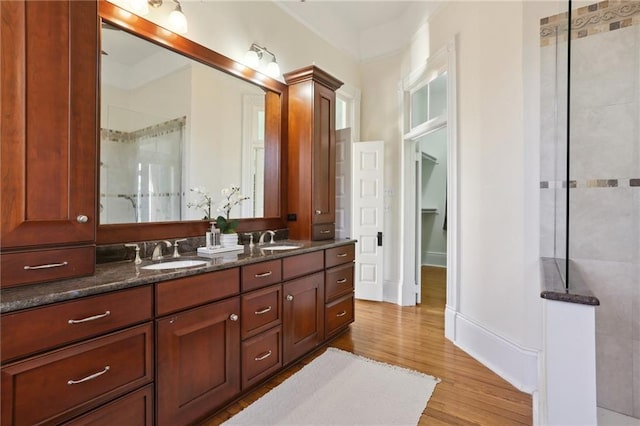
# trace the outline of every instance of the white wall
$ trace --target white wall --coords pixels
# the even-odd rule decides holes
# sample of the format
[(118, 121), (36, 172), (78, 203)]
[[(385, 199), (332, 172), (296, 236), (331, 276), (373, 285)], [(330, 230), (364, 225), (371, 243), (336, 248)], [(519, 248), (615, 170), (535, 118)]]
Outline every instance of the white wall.
[[(358, 64), (353, 58), (341, 50), (334, 47), (306, 28), (272, 2), (263, 1), (182, 1), (182, 8), (188, 20), (189, 30), (184, 36), (211, 49), (242, 63), (245, 53), (253, 42), (265, 47), (275, 54), (282, 71), (286, 72), (313, 64), (332, 74), (339, 79), (355, 87), (360, 87), (360, 80)], [(166, 2), (159, 10), (150, 9), (150, 13), (145, 18), (166, 26), (166, 18), (172, 2)], [(114, 3), (124, 7), (126, 0), (110, 0)]]
[[(535, 350), (541, 347), (541, 306), (539, 298), (537, 216), (529, 211), (537, 208), (537, 156), (531, 156), (525, 131), (531, 124), (524, 121), (525, 96), (535, 98), (535, 81), (525, 81), (525, 72), (536, 72), (525, 69), (525, 39), (538, 41), (537, 19), (527, 15), (526, 22), (534, 21), (531, 27), (525, 23), (523, 2), (475, 2), (449, 2), (417, 30), (411, 43), (402, 54), (373, 60), (363, 65), (362, 78), (363, 103), (362, 116), (362, 134), (371, 139), (382, 138), (388, 141), (387, 188), (400, 188), (400, 159), (401, 129), (393, 110), (402, 107), (398, 97), (398, 81), (457, 36), (457, 69), (459, 202), (460, 208), (460, 266), (459, 312), (465, 321), (492, 338), (473, 342), (465, 348), (496, 370), (500, 370), (508, 361), (500, 357), (522, 350), (528, 363), (519, 379), (529, 383), (518, 383), (531, 391), (535, 384)], [(385, 289), (385, 296), (397, 297), (394, 286), (401, 276), (396, 259), (387, 259), (394, 264), (387, 272), (390, 287)], [(394, 228), (399, 221), (402, 206), (392, 202), (387, 217)], [(492, 340), (506, 342), (507, 352), (486, 351)], [(400, 253), (402, 236), (398, 235), (387, 247), (389, 253)]]

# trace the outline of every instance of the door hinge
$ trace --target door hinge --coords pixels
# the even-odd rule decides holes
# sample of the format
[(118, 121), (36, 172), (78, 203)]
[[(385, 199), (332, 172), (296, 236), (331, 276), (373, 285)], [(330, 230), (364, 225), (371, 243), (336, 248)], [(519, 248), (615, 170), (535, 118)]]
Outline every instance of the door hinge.
[(382, 246), (383, 244), (383, 234), (382, 232), (378, 232), (377, 235), (377, 246)]

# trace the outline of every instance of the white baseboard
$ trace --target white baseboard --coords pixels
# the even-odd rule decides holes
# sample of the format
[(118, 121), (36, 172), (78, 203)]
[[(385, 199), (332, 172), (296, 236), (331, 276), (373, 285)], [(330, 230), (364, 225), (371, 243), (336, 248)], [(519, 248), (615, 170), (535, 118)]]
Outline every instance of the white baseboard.
[(399, 281), (395, 281), (385, 280), (383, 284), (383, 301), (386, 302), (395, 304), (402, 305), (401, 301), (400, 292), (400, 285)]
[(455, 341), (455, 331), (456, 311), (447, 305), (445, 308), (445, 328), (444, 330), (445, 338), (453, 342)]
[[(521, 391), (531, 394), (537, 390), (538, 371), (538, 352), (533, 350), (523, 348), (486, 328), (461, 314), (452, 311), (447, 308), (445, 312), (446, 329), (444, 334), (456, 345)], [(454, 336), (453, 340), (448, 336)]]
[(437, 252), (432, 252), (424, 251), (422, 255), (422, 265), (446, 267), (447, 261), (447, 253)]

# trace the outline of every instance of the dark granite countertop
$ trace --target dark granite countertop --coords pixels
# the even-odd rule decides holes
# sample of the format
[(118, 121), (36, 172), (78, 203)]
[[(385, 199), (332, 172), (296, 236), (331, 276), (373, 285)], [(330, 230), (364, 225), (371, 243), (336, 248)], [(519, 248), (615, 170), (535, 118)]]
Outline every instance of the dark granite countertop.
[(542, 281), (542, 290), (540, 296), (545, 299), (580, 304), (596, 306), (601, 305), (598, 299), (585, 284), (581, 277), (580, 272), (570, 260), (569, 263), (569, 270), (570, 288), (566, 289), (555, 259), (551, 258), (541, 258), (543, 278)]
[(228, 252), (220, 254), (213, 258), (197, 256), (195, 252), (183, 254), (180, 259), (165, 259), (165, 261), (195, 259), (208, 261), (205, 265), (178, 269), (150, 270), (141, 268), (154, 262), (145, 259), (141, 265), (135, 265), (132, 261), (97, 264), (95, 275), (46, 283), (36, 284), (3, 289), (0, 292), (0, 314), (88, 296), (199, 274), (274, 259), (355, 243), (355, 240), (344, 240), (316, 241), (276, 241), (277, 244), (292, 243), (302, 246), (296, 249), (280, 251), (271, 251), (267, 249), (270, 244), (257, 245), (251, 250), (248, 245), (241, 251)]

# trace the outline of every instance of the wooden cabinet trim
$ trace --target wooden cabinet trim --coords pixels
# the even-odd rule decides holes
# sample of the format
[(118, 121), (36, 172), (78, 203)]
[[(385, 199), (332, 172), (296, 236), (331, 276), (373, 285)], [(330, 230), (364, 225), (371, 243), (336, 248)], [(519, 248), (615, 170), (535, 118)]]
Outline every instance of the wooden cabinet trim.
[[(2, 367), (1, 374), (2, 397), (2, 424), (34, 424), (42, 422), (56, 423), (73, 417), (152, 381), (154, 369), (153, 360), (153, 324), (148, 323), (87, 341), (55, 351), (16, 362)], [(34, 394), (38, 394), (41, 398), (32, 398)], [(44, 399), (48, 404), (41, 404)]]
[(240, 268), (234, 268), (187, 277), (163, 282), (156, 284), (156, 314), (160, 316), (223, 299), (227, 297), (237, 295), (240, 290)]
[(354, 283), (353, 279), (354, 275), (354, 263), (350, 263), (327, 269), (325, 276), (325, 299), (327, 303), (341, 296), (353, 293), (354, 289)]
[[(42, 307), (3, 315), (0, 324), (2, 349), (1, 353), (3, 362), (57, 347), (152, 319), (153, 315), (152, 303), (153, 303), (152, 286), (139, 287)], [(77, 323), (69, 323), (69, 320), (84, 320)]]
[(312, 273), (319, 271), (324, 269), (324, 250), (319, 250), (309, 253), (295, 255), (282, 259), (283, 265), (283, 270), (282, 279), (287, 280)]
[(355, 245), (353, 244), (337, 247), (325, 250), (325, 267), (328, 268), (343, 264), (352, 263), (355, 259)]
[(240, 317), (241, 325), (241, 335), (243, 339), (256, 335), (277, 325), (281, 324), (282, 318), (282, 287), (281, 284), (279, 284), (241, 295), (241, 313)]
[(82, 416), (63, 424), (67, 426), (127, 425), (150, 426), (154, 425), (154, 389), (151, 384), (142, 388), (94, 410)]
[(249, 291), (267, 286), (282, 281), (282, 259), (275, 259), (277, 260), (266, 261), (244, 266), (241, 267), (242, 275), (242, 282), (241, 287), (243, 292)]

